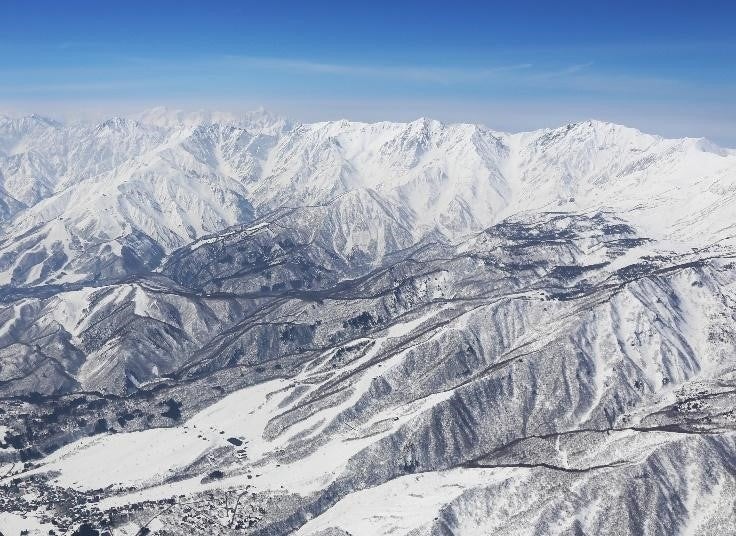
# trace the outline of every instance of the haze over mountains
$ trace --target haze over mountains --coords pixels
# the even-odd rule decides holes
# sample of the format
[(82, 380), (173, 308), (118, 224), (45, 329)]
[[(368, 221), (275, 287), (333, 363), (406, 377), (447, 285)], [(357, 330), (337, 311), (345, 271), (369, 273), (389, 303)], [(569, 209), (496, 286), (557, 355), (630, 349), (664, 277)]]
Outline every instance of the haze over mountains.
[(327, 122), (301, 125), (261, 110), (243, 115), (154, 109), (132, 117), (64, 124), (39, 116), (0, 119), (0, 464), (0, 525), (74, 531), (82, 523), (117, 534), (136, 534), (143, 527), (162, 534), (442, 535), (447, 534), (723, 534), (736, 529), (736, 170), (736, 152), (700, 139), (666, 139), (595, 120), (511, 135), (472, 124), (445, 124), (424, 118), (408, 123)]

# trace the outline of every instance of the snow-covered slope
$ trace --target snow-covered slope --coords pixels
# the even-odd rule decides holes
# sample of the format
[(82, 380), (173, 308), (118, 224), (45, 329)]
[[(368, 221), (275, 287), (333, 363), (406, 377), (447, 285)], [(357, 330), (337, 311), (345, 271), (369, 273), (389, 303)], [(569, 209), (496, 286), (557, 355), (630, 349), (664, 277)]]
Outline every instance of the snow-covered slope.
[[(253, 211), (242, 179), (258, 171), (260, 155), (272, 142), (272, 135), (253, 134), (243, 129), (227, 125), (206, 125), (168, 130), (117, 117), (92, 127), (67, 130), (63, 135), (75, 139), (64, 155), (59, 147), (46, 152), (45, 159), (49, 169), (44, 180), (46, 196), (25, 211), (14, 210), (15, 218), (6, 225), (0, 248), (3, 266), (2, 283), (25, 284), (53, 283), (108, 276), (110, 271), (99, 265), (125, 265), (124, 250), (132, 242), (150, 242), (148, 248), (168, 252), (203, 234), (214, 232), (233, 224), (250, 221)], [(132, 267), (155, 265), (161, 256), (136, 254)], [(125, 272), (125, 266), (118, 266), (112, 273)], [(14, 176), (7, 169), (3, 172), (8, 177)]]
[(734, 236), (736, 222), (732, 216), (736, 201), (736, 152), (718, 148), (704, 139), (684, 139), (670, 140), (644, 134), (634, 129), (596, 121), (587, 121), (552, 130), (512, 135), (508, 139), (511, 152), (509, 177), (513, 180), (515, 196), (509, 212), (545, 206), (550, 209), (579, 210), (610, 208), (639, 225), (648, 236), (688, 242), (698, 246)]
[(262, 111), (239, 115), (155, 109), (131, 118), (64, 125), (35, 116), (0, 120), (0, 338), (0, 512), (0, 530), (40, 530), (72, 531), (84, 523), (113, 533), (309, 535), (644, 534), (724, 534), (736, 531), (734, 512), (736, 441), (736, 152), (695, 139), (669, 140), (592, 120), (529, 133), (504, 134), (483, 127), (422, 119), (409, 123), (329, 122), (297, 125)]
[(299, 200), (307, 204), (320, 204), (349, 191), (367, 189), (404, 206), (414, 214), (408, 222), (419, 235), (437, 226), (451, 235), (463, 234), (489, 225), (507, 203), (511, 193), (499, 167), (505, 159), (508, 149), (501, 140), (485, 129), (471, 125), (444, 125), (436, 121), (421, 119), (408, 124), (383, 123), (367, 124), (343, 121), (300, 126), (284, 137), (271, 154), (264, 169), (264, 179), (254, 189), (255, 198), (270, 207), (295, 204)]
[[(446, 125), (425, 118), (409, 123), (360, 123), (341, 121), (297, 126), (261, 111), (240, 116), (155, 109), (138, 116), (137, 120), (114, 118), (92, 126), (76, 124), (68, 127), (34, 116), (16, 120), (4, 119), (1, 170), (5, 192), (2, 216), (14, 219), (6, 225), (2, 249), (5, 283), (32, 284), (81, 280), (105, 275), (79, 258), (102, 254), (98, 245), (107, 243), (112, 264), (129, 235), (142, 235), (166, 253), (198, 237), (279, 208), (327, 204), (344, 195), (367, 199), (401, 213), (401, 224), (416, 241), (437, 231), (452, 240), (484, 228), (510, 215), (533, 210), (615, 210), (651, 237), (672, 240), (672, 247), (684, 248), (734, 240), (734, 222), (730, 215), (736, 203), (736, 154), (700, 140), (666, 140), (617, 125), (590, 121), (550, 130), (510, 135), (496, 133), (475, 125)], [(359, 227), (345, 239), (348, 244), (359, 244), (365, 239), (359, 226), (370, 223), (356, 204), (356, 212), (344, 211), (334, 225)], [(387, 248), (381, 245), (354, 252), (380, 261)], [(18, 242), (31, 258), (14, 249)]]

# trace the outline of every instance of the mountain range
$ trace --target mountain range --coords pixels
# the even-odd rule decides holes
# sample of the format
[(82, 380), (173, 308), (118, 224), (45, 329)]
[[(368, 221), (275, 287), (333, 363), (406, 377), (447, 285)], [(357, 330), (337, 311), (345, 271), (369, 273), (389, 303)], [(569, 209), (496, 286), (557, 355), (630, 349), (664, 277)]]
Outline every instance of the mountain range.
[(424, 535), (531, 534), (725, 534), (736, 530), (736, 152), (700, 139), (666, 139), (595, 119), (531, 132), (508, 134), (472, 124), (447, 124), (424, 118), (408, 123), (334, 121), (303, 125), (261, 110), (242, 114), (156, 109), (133, 116), (65, 123), (38, 116), (0, 117), (0, 508), (0, 533), (181, 534)]

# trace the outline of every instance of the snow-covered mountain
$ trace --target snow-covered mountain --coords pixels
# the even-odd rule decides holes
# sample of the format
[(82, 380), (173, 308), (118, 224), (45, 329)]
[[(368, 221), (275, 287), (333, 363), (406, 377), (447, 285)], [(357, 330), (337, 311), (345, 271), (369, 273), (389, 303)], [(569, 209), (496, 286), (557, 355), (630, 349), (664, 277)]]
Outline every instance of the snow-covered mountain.
[[(2, 250), (4, 283), (25, 284), (54, 283), (104, 277), (107, 272), (84, 261), (93, 253), (115, 264), (127, 242), (142, 235), (167, 253), (196, 238), (284, 206), (325, 205), (349, 193), (355, 213), (340, 216), (352, 225), (359, 221), (364, 199), (402, 213), (401, 223), (415, 241), (437, 231), (451, 240), (484, 228), (508, 216), (531, 210), (583, 211), (609, 209), (624, 214), (647, 234), (689, 246), (693, 239), (699, 246), (732, 237), (734, 220), (728, 216), (736, 198), (736, 154), (701, 140), (667, 140), (615, 125), (591, 121), (538, 132), (510, 135), (495, 133), (476, 125), (445, 125), (424, 118), (408, 124), (336, 122), (296, 125), (263, 112), (236, 116), (208, 113), (193, 114), (157, 109), (139, 115), (137, 120), (113, 118), (96, 125), (66, 127), (35, 116), (2, 122), (3, 213), (6, 219)], [(364, 244), (358, 232), (346, 241), (355, 249), (342, 254), (368, 255), (381, 262), (382, 243)]]
[(724, 534), (736, 530), (733, 500), (736, 489), (736, 152), (698, 139), (667, 140), (614, 124), (590, 121), (513, 135), (478, 126), (421, 119), (410, 123), (329, 122), (300, 125), (262, 111), (238, 115), (156, 109), (132, 117), (66, 125), (36, 116), (0, 119), (0, 511), (0, 530), (72, 531), (84, 523), (119, 534), (305, 534), (328, 535), (623, 534)]

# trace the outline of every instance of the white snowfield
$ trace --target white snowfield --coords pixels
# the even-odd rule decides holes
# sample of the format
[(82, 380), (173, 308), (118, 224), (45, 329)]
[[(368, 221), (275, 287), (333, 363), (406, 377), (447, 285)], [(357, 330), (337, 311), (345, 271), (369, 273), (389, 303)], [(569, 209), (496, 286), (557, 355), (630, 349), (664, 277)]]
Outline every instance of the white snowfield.
[[(233, 393), (194, 416), (184, 424), (176, 427), (86, 438), (62, 448), (44, 460), (43, 466), (26, 474), (58, 472), (53, 481), (61, 486), (90, 490), (110, 487), (120, 490), (132, 487), (146, 490), (101, 502), (102, 507), (138, 500), (167, 497), (208, 488), (200, 484), (201, 476), (173, 484), (161, 484), (164, 480), (183, 471), (215, 449), (222, 448), (234, 449), (228, 439), (234, 437), (245, 442), (249, 467), (259, 475), (250, 480), (245, 473), (230, 479), (213, 483), (211, 487), (252, 485), (255, 489), (276, 491), (284, 488), (305, 495), (321, 490), (337, 476), (350, 457), (377, 439), (375, 435), (356, 440), (360, 432), (353, 429), (346, 437), (338, 437), (293, 465), (276, 463), (270, 460), (273, 452), (291, 447), (291, 443), (305, 433), (315, 437), (344, 409), (350, 407), (370, 386), (372, 376), (366, 373), (354, 384), (353, 395), (340, 405), (328, 407), (311, 415), (274, 440), (264, 439), (266, 428), (270, 421), (285, 411), (284, 402), (289, 400), (297, 386), (316, 385), (322, 371), (318, 368), (301, 374), (293, 379), (268, 381)], [(403, 408), (401, 414), (379, 415), (376, 420), (391, 419), (393, 430), (444, 398), (435, 395), (424, 403)], [(391, 326), (384, 339), (406, 336), (428, 318), (421, 317), (407, 323)], [(345, 370), (356, 369), (380, 351), (383, 340), (378, 339), (368, 353)], [(391, 361), (383, 365), (386, 369), (401, 362), (403, 354), (397, 354)], [(437, 315), (442, 310), (431, 312), (429, 316)], [(391, 429), (382, 432), (385, 436)]]
[(0, 512), (0, 528), (5, 536), (19, 536), (23, 535), (36, 536), (44, 536), (48, 535), (50, 531), (54, 529), (53, 525), (49, 523), (41, 523), (36, 520), (32, 514), (24, 516), (19, 514), (4, 512)]

